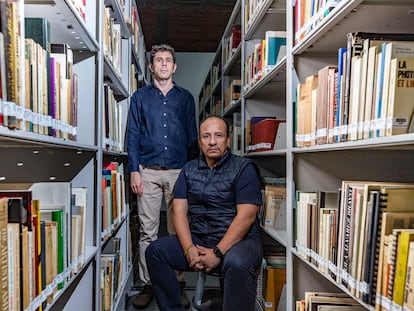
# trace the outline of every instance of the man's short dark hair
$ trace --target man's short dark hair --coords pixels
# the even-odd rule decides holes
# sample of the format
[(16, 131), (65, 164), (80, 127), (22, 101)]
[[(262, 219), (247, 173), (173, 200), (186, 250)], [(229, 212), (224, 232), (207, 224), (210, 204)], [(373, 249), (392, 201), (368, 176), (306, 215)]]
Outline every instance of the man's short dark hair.
[(167, 51), (171, 53), (173, 57), (174, 65), (176, 62), (176, 60), (175, 51), (173, 47), (167, 44), (159, 44), (161, 45), (156, 45), (152, 46), (152, 48), (150, 52), (150, 63), (153, 64), (154, 57), (157, 52), (160, 52)]
[(206, 121), (210, 119), (214, 118), (222, 120), (225, 124), (226, 128), (226, 137), (229, 137), (230, 135), (229, 128), (229, 124), (226, 119), (225, 119), (222, 117), (216, 115), (212, 115), (210, 116), (209, 116), (204, 119), (200, 122), (200, 126), (199, 126), (201, 129), (201, 125)]

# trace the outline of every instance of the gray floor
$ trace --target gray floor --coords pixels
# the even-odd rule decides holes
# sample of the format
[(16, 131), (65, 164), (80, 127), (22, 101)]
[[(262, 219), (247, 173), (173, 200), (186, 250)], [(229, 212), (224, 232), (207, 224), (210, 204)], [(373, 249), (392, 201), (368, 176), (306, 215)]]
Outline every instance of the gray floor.
[[(217, 277), (207, 276), (205, 295), (204, 295), (206, 300), (212, 300), (212, 305), (210, 311), (216, 311), (220, 310), (220, 295), (219, 282)], [(197, 273), (193, 272), (186, 272), (185, 279), (187, 283), (186, 290), (187, 295), (190, 300), (193, 298), (197, 277)], [(140, 310), (149, 311), (160, 311), (154, 299), (147, 308)], [(133, 296), (130, 296), (129, 300), (127, 304), (127, 308), (126, 311), (134, 311), (139, 310), (134, 308), (132, 304)], [(136, 293), (133, 290), (131, 293), (132, 294)], [(139, 287), (134, 290), (138, 291)]]

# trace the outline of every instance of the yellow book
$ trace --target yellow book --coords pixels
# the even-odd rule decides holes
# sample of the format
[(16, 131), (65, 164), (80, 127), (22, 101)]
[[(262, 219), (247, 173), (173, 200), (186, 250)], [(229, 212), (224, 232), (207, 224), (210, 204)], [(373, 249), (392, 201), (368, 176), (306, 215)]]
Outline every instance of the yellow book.
[(409, 310), (413, 310), (414, 308), (414, 242), (410, 242), (409, 244), (409, 248), (407, 264), (406, 280), (405, 284), (404, 303), (404, 307)]
[(398, 244), (397, 257), (395, 272), (393, 295), (392, 299), (397, 305), (403, 306), (404, 300), (404, 293), (407, 267), (409, 248), (410, 242), (414, 240), (414, 232), (411, 230), (401, 231)]

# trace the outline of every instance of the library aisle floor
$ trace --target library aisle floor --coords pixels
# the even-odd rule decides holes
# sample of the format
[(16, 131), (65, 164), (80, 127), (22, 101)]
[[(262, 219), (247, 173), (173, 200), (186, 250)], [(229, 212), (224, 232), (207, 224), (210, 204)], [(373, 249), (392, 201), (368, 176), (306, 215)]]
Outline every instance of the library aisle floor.
[[(210, 300), (212, 301), (212, 305), (209, 311), (220, 311), (221, 298), (220, 295), (220, 288), (219, 279), (216, 277), (208, 276), (206, 281), (205, 288), (204, 297), (203, 301)], [(194, 295), (196, 284), (197, 276), (197, 272), (186, 272), (185, 275), (187, 295), (191, 302)], [(135, 283), (132, 289), (127, 293), (129, 298), (127, 302), (127, 307), (125, 311), (137, 311), (132, 304), (133, 299), (133, 295), (137, 294), (141, 287), (140, 281), (138, 279)], [(166, 229), (167, 227), (166, 218), (166, 214), (165, 210), (162, 210), (160, 216), (160, 228), (159, 237), (167, 235)], [(160, 311), (154, 299), (151, 303), (147, 308), (140, 310), (147, 311)]]

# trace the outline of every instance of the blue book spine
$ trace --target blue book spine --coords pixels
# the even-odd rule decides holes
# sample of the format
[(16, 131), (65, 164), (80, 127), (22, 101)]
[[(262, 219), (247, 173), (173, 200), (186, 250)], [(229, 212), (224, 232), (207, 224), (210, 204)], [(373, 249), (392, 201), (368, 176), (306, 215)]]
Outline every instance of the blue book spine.
[[(380, 72), (377, 74), (381, 75), (379, 77), (379, 90), (382, 90), (378, 92), (376, 117), (377, 117), (378, 123), (380, 123), (379, 121), (381, 118), (382, 104), (382, 93), (384, 82), (384, 64), (386, 55), (386, 48), (387, 42), (385, 42), (381, 44), (381, 51), (382, 53), (381, 55)], [(378, 127), (375, 131), (375, 137), (379, 137), (380, 135), (380, 130)]]
[(335, 132), (334, 140), (335, 142), (339, 142), (340, 141), (339, 128), (342, 124), (341, 125), (342, 113), (343, 113), (341, 105), (341, 78), (344, 73), (344, 55), (347, 51), (347, 48), (339, 48), (338, 53), (338, 71), (337, 98), (337, 104), (336, 115), (335, 126), (337, 129)]

